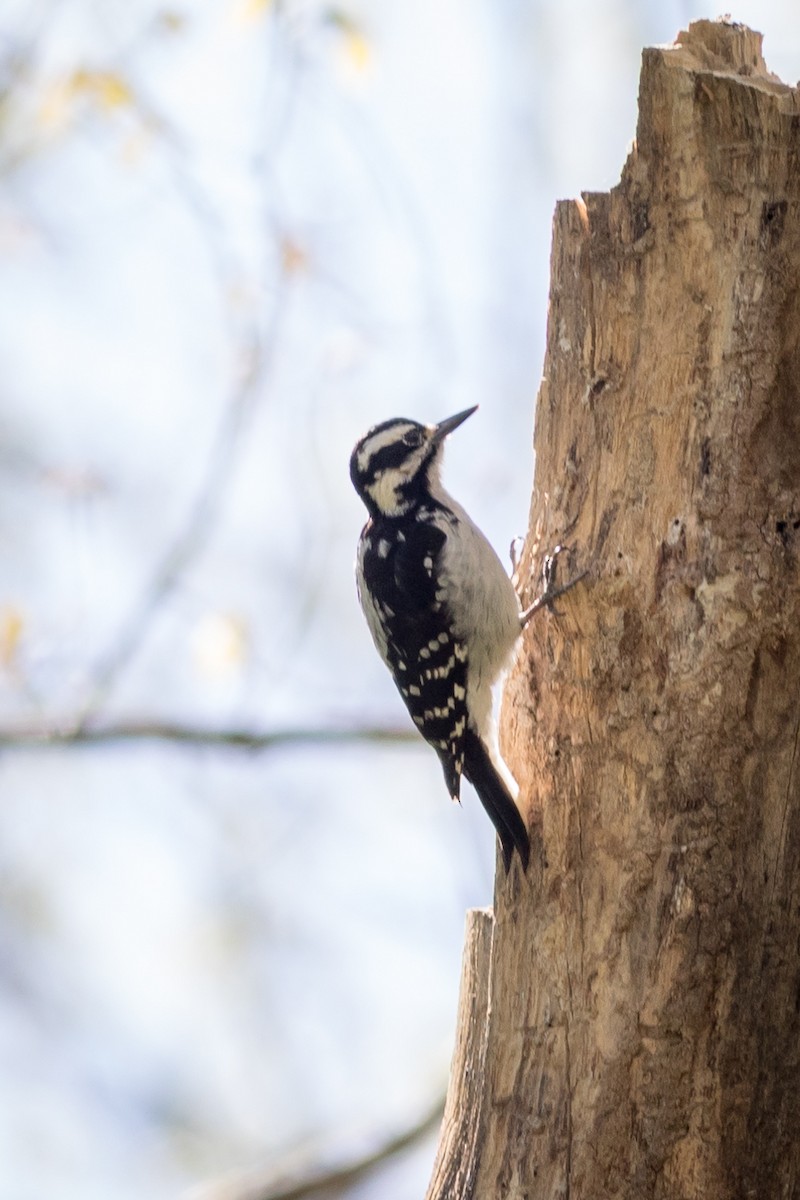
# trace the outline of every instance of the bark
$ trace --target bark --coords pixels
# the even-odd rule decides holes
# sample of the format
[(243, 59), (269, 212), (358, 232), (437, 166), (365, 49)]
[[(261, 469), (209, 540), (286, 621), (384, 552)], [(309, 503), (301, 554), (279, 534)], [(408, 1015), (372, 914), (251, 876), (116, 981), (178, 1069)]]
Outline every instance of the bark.
[(735, 24), (694, 23), (673, 47), (644, 51), (637, 142), (613, 191), (559, 204), (555, 215), (547, 355), (536, 415), (536, 476), (524, 566), (532, 595), (538, 556), (560, 539), (577, 548), (574, 566), (592, 565), (591, 577), (530, 626), (503, 703), (503, 742), (538, 842), (529, 876), (498, 874), (493, 933), (485, 964), (489, 993), (485, 1028), (473, 1032), (481, 1087), (454, 1068), (449, 1107), (473, 1105), (479, 1126), (469, 1171), (448, 1173), (459, 1185), (442, 1189), (442, 1160), (428, 1200), (599, 1200), (608, 1197), (720, 1200), (800, 1196), (800, 277), (800, 95), (767, 73), (759, 35)]

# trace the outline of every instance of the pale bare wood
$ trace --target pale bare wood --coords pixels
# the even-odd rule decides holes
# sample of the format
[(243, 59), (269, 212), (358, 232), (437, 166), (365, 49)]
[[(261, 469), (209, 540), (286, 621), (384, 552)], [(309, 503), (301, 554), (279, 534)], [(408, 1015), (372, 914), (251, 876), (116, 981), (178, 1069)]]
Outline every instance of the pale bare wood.
[(555, 215), (547, 356), (536, 416), (536, 471), (529, 535), (520, 568), (536, 595), (539, 555), (561, 540), (578, 549), (570, 570), (592, 565), (590, 578), (559, 601), (560, 617), (539, 613), (531, 623), (504, 699), (503, 745), (540, 842), (529, 876), (498, 874), (484, 1071), (476, 1103), (481, 1113), (476, 1175), (451, 1189), (447, 1200), (727, 1200), (800, 1195), (800, 287), (800, 96), (765, 70), (760, 35), (734, 24), (701, 21), (680, 35), (677, 46), (644, 51), (637, 141), (615, 190), (559, 204)]
[(470, 1195), (477, 1170), (477, 1159), (482, 1133), (482, 1102), (489, 1003), (489, 984), (493, 926), (494, 922), (491, 909), (468, 910), (467, 916), (458, 1009), (457, 1037), (452, 1060), (447, 1100), (441, 1128), (439, 1145), (426, 1200), (449, 1200), (452, 1196)]

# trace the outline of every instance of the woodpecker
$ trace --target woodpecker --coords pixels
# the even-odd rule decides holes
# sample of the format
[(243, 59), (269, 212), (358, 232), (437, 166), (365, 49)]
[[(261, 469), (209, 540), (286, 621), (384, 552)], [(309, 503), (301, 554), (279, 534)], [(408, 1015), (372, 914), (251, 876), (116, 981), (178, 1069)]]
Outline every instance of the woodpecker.
[(441, 484), (442, 453), (446, 437), (476, 411), (475, 406), (432, 426), (396, 417), (373, 427), (357, 442), (350, 460), (351, 479), (369, 514), (358, 544), (356, 571), (358, 595), (374, 644), (389, 670), (416, 727), (438, 754), (450, 796), (458, 801), (462, 774), (472, 783), (499, 836), (506, 873), (510, 871), (514, 850), (526, 871), (530, 852), (529, 835), (516, 803), (518, 787), (499, 753), (492, 709), (492, 687), (508, 663), (523, 626), (531, 615), (577, 581), (556, 589), (548, 576), (544, 594), (523, 613), (515, 588), (489, 541)]

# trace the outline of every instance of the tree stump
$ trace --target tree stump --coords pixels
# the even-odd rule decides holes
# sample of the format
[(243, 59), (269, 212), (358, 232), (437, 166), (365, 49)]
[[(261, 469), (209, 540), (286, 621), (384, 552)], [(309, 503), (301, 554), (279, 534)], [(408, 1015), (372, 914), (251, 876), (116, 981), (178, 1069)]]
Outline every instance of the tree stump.
[[(592, 566), (590, 578), (529, 626), (503, 702), (503, 740), (537, 846), (529, 874), (498, 875), (492, 936), (476, 921), (467, 954), (485, 955), (470, 975), (489, 979), (484, 1021), (471, 1024), (454, 1065), (449, 1102), (451, 1136), (442, 1145), (428, 1200), (620, 1200), (722, 1200), (800, 1196), (800, 262), (800, 94), (766, 71), (759, 35), (735, 23), (699, 21), (671, 47), (644, 51), (637, 139), (617, 188), (559, 204), (555, 213), (547, 352), (536, 417), (536, 472), (524, 571), (533, 597), (540, 552), (563, 540), (576, 550), (573, 567)], [(468, 1110), (471, 1139), (453, 1138), (454, 1114)]]

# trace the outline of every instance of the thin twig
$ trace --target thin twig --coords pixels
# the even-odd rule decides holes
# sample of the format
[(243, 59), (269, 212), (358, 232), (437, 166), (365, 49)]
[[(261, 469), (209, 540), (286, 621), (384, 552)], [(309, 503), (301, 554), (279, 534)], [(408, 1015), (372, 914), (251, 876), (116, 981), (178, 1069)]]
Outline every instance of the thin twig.
[(89, 694), (82, 707), (82, 723), (86, 723), (102, 704), (121, 672), (131, 660), (138, 649), (154, 616), (188, 567), (208, 541), (215, 527), (222, 496), (238, 462), (238, 455), (255, 401), (255, 396), (273, 354), (281, 312), (283, 294), (279, 290), (273, 321), (264, 339), (256, 341), (252, 349), (251, 363), (234, 395), (224, 408), (201, 485), (192, 502), (181, 527), (162, 555), (149, 580), (123, 620), (111, 646), (91, 670)]
[(352, 1187), (389, 1159), (414, 1145), (438, 1129), (443, 1115), (444, 1101), (440, 1098), (430, 1111), (415, 1124), (374, 1151), (352, 1161), (331, 1167), (313, 1167), (301, 1173), (297, 1167), (287, 1169), (276, 1166), (243, 1172), (233, 1177), (192, 1190), (190, 1200), (302, 1200), (323, 1194), (340, 1192)]
[[(253, 322), (250, 329), (233, 337), (242, 363), (242, 373), (230, 397), (224, 403), (201, 482), (175, 535), (163, 550), (148, 579), (121, 620), (112, 641), (90, 669), (86, 695), (81, 706), (80, 724), (87, 724), (107, 699), (118, 679), (138, 651), (158, 611), (215, 532), (227, 488), (237, 468), (246, 432), (261, 398), (274, 360), (283, 321), (289, 280), (285, 271), (279, 271), (273, 281), (272, 311), (265, 320)], [(170, 150), (175, 186), (200, 224), (209, 231), (208, 243), (221, 296), (239, 281), (243, 267), (225, 245), (223, 221), (209, 196), (192, 174), (183, 140), (164, 116), (146, 103), (140, 90), (136, 104), (145, 123), (160, 134), (162, 144)], [(283, 138), (286, 129), (281, 129), (275, 139)]]
[(376, 744), (399, 745), (419, 742), (419, 735), (412, 729), (373, 726), (292, 728), (264, 731), (232, 728), (224, 729), (169, 722), (133, 721), (116, 722), (94, 727), (80, 724), (71, 726), (26, 726), (0, 728), (0, 749), (56, 748), (154, 741), (201, 748), (216, 748), (262, 752), (293, 746), (328, 746), (368, 742)]

